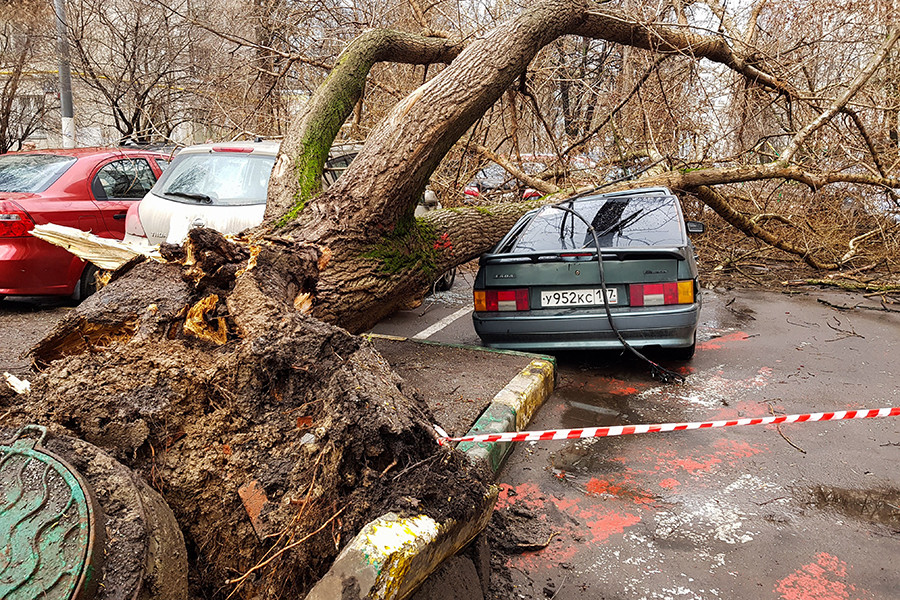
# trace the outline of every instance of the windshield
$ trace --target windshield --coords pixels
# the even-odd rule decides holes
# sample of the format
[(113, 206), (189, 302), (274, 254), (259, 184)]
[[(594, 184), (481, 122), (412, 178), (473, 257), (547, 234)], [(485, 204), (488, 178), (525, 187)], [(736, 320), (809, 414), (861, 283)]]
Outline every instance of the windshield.
[(0, 157), (0, 192), (38, 193), (44, 191), (51, 185), (77, 160), (73, 157), (48, 154), (7, 154)]
[[(639, 197), (601, 198), (579, 200), (565, 205), (573, 209), (590, 222), (597, 235), (601, 248), (666, 247), (680, 247), (686, 243), (675, 197)], [(534, 252), (589, 248), (594, 248), (594, 239), (584, 222), (563, 210), (548, 206), (541, 209), (521, 231), (501, 252)]]
[(275, 156), (255, 155), (240, 153), (212, 152), (208, 154), (182, 154), (178, 155), (153, 188), (153, 193), (177, 202), (188, 203), (206, 202), (215, 205), (235, 206), (265, 204), (269, 177), (275, 161)]

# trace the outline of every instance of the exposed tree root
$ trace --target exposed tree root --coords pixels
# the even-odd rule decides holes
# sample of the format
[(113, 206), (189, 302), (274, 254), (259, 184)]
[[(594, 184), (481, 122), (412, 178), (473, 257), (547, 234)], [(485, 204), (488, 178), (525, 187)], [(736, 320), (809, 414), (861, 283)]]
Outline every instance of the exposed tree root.
[[(330, 564), (338, 549), (337, 539), (349, 540), (366, 522), (390, 510), (403, 514), (427, 514), (437, 519), (463, 515), (484, 496), (489, 480), (457, 452), (437, 446), (431, 427), (432, 418), (426, 404), (402, 391), (403, 383), (367, 341), (296, 311), (293, 299), (312, 290), (321, 255), (315, 246), (261, 242), (255, 253), (208, 230), (194, 229), (183, 253), (168, 251), (168, 263), (142, 262), (78, 308), (33, 353), (47, 368), (32, 380), (32, 393), (14, 398), (0, 396), (0, 413), (10, 410), (6, 423), (39, 423), (72, 434), (105, 449), (153, 483), (169, 503), (196, 558), (191, 578), (195, 596), (224, 597), (230, 589), (223, 583), (271, 558), (241, 583), (238, 598), (301, 597)], [(198, 301), (194, 327), (225, 332), (219, 339), (185, 334), (185, 324)], [(273, 557), (267, 554), (281, 533), (289, 540), (303, 540)], [(257, 509), (248, 509), (237, 491), (253, 488)], [(403, 470), (428, 458), (435, 468)], [(344, 510), (325, 532), (320, 526), (340, 510)], [(395, 463), (403, 476), (384, 476)]]

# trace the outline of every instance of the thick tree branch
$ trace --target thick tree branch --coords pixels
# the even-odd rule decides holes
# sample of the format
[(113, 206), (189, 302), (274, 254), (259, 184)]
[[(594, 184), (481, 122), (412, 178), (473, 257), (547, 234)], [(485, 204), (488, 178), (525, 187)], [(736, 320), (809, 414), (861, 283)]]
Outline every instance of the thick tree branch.
[(684, 173), (675, 171), (670, 171), (645, 180), (648, 184), (663, 185), (676, 189), (690, 190), (702, 185), (715, 185), (771, 179), (785, 179), (800, 182), (815, 190), (830, 184), (849, 183), (868, 185), (884, 188), (900, 188), (900, 178), (843, 172), (815, 172), (803, 169), (795, 165), (782, 165), (775, 162), (761, 165), (730, 167), (704, 168)]
[(492, 151), (488, 148), (479, 144), (472, 144), (470, 147), (483, 157), (496, 163), (502, 167), (513, 176), (527, 185), (545, 194), (552, 194), (557, 193), (561, 190), (555, 185), (536, 177), (529, 175), (517, 167), (509, 160)]
[(374, 64), (387, 60), (400, 63), (421, 64), (448, 62), (454, 59), (463, 47), (460, 42), (434, 38), (428, 38), (390, 30), (371, 30), (358, 37), (342, 52), (328, 77), (310, 100), (303, 114), (291, 128), (283, 143), (270, 181), (266, 214), (267, 223), (279, 218), (284, 223), (294, 219), (320, 187), (323, 168), (329, 150), (339, 130), (362, 96), (368, 73)]
[(839, 268), (840, 264), (820, 261), (810, 253), (808, 249), (796, 246), (764, 229), (751, 219), (734, 210), (725, 197), (711, 187), (705, 186), (699, 186), (693, 190), (701, 200), (727, 222), (736, 228), (750, 236), (755, 237), (783, 251), (799, 256), (809, 265), (818, 269), (832, 269)]

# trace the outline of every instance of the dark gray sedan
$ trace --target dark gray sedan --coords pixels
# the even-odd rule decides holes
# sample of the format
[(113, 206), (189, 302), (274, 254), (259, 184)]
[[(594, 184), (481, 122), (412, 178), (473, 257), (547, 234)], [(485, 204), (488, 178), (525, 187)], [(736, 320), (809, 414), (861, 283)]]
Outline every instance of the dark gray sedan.
[(678, 198), (666, 188), (643, 188), (628, 191), (579, 197), (531, 211), (522, 217), (491, 253), (482, 256), (474, 287), (474, 328), (486, 346), (518, 350), (622, 349), (621, 337), (634, 347), (657, 347), (666, 349), (673, 358), (688, 360), (694, 352), (700, 309), (700, 296), (697, 265), (688, 232), (703, 232), (702, 223), (685, 222)]

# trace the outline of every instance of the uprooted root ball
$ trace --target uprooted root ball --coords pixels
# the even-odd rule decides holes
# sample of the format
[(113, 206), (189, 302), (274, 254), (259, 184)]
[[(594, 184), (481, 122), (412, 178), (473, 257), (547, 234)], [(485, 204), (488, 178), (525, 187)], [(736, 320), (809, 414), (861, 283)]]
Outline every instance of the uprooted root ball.
[(32, 380), (33, 392), (26, 397), (0, 399), (16, 423), (37, 422), (85, 439), (115, 455), (159, 490), (174, 511), (193, 556), (191, 568), (192, 596), (222, 597), (239, 587), (238, 597), (274, 598), (302, 595), (329, 566), (338, 551), (366, 522), (390, 510), (403, 514), (426, 514), (439, 519), (462, 515), (483, 498), (489, 481), (457, 453), (436, 445), (430, 412), (421, 400), (404, 393), (402, 381), (367, 341), (302, 314), (300, 299), (314, 294), (319, 254), (315, 248), (276, 240), (253, 246), (229, 242), (212, 231), (194, 229), (183, 253), (169, 251), (170, 262), (129, 265), (109, 286), (74, 310), (31, 354), (46, 369)]

